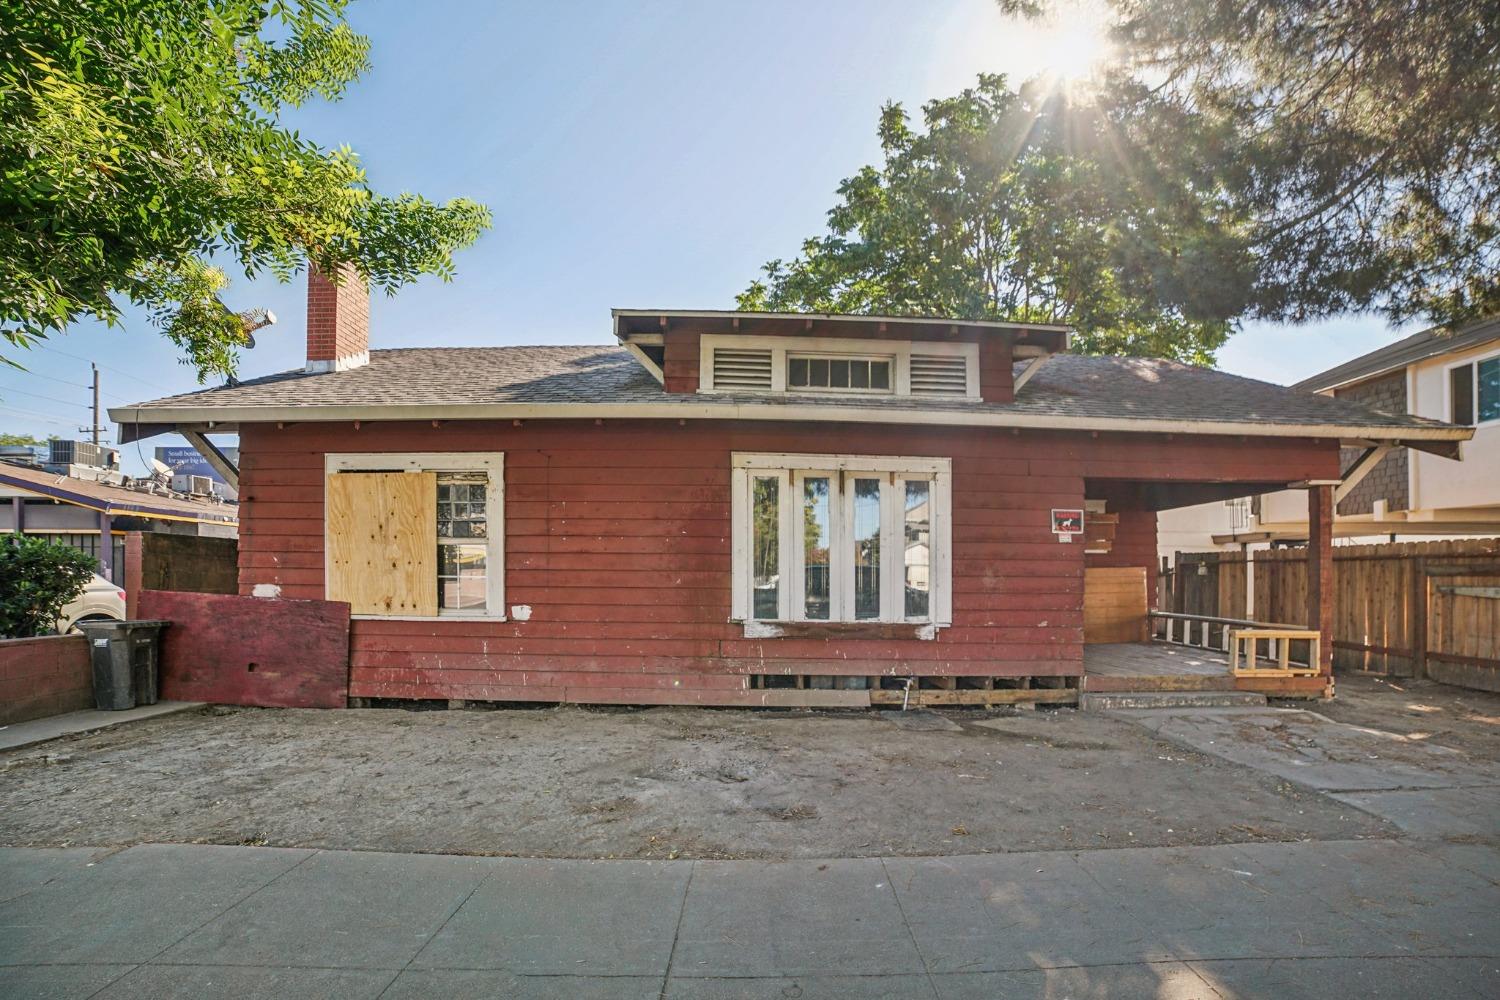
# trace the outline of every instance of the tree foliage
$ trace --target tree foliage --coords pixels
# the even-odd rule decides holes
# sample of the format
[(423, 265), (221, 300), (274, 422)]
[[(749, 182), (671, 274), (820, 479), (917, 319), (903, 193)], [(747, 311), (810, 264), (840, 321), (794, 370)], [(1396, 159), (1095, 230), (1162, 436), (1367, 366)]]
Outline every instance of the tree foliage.
[[(1429, 3), (1364, 0), (1100, 0), (1108, 5), (1117, 60), (1098, 93), (1105, 114), (1124, 141), (1141, 149), (1159, 170), (1219, 190), (1247, 223), (1244, 236), (1256, 269), (1246, 315), (1297, 322), (1349, 311), (1379, 311), (1395, 322), (1421, 317), (1449, 325), (1500, 311), (1500, 0), (1451, 0)], [(1062, 0), (999, 0), (1012, 12), (1068, 15)]]
[(48, 440), (37, 438), (29, 434), (25, 434), (5, 432), (0, 432), (0, 446), (24, 446), (33, 447), (47, 444)]
[(347, 0), (11, 0), (0, 13), (0, 245), (0, 335), (22, 347), (86, 316), (117, 324), (122, 301), (143, 307), (203, 378), (233, 374), (238, 349), (247, 343), (245, 323), (221, 301), (228, 278), (213, 262), (234, 262), (248, 277), (268, 273), (286, 281), (310, 263), (333, 275), (346, 263), (370, 284), (390, 292), (426, 273), (451, 278), (453, 251), (470, 245), (491, 222), (486, 207), (462, 198), (439, 205), (413, 193), (387, 197), (370, 189), (354, 152), (321, 147), (282, 125), (282, 112), (314, 98), (338, 99), (368, 66), (368, 44), (343, 19)]
[(0, 638), (25, 638), (48, 633), (55, 628), (63, 607), (79, 597), (98, 568), (95, 558), (71, 546), (51, 542), (43, 538), (11, 534), (0, 538)]
[(1066, 94), (1033, 84), (1014, 92), (1000, 76), (982, 76), (974, 89), (924, 105), (922, 130), (914, 128), (900, 104), (887, 104), (878, 123), (884, 163), (864, 168), (841, 183), (825, 236), (808, 239), (792, 261), (774, 260), (738, 299), (740, 309), (937, 316), (1075, 325), (1079, 351), (1161, 356), (1208, 364), (1231, 330), (1229, 319), (1243, 308), (1250, 268), (1232, 216), (1222, 211), (1215, 194), (1180, 185), (1168, 190), (1153, 173), (1118, 170), (1120, 151), (1102, 118), (1090, 108), (1073, 105)]

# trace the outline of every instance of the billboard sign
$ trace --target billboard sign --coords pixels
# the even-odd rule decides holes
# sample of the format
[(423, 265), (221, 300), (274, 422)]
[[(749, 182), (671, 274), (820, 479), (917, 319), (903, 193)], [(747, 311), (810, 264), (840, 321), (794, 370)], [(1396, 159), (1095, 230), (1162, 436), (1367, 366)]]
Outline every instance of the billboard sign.
[[(192, 446), (160, 446), (155, 449), (155, 458), (169, 467), (174, 476), (205, 476), (227, 488), (227, 483)], [(239, 450), (235, 447), (222, 447), (221, 450), (230, 461), (237, 464)], [(233, 491), (226, 491), (227, 495), (233, 496)]]

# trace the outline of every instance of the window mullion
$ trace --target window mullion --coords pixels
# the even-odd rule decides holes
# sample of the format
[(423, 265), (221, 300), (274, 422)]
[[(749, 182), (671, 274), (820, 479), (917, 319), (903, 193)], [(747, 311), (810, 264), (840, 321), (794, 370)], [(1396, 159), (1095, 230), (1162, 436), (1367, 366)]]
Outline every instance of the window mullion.
[(852, 524), (847, 508), (852, 502), (852, 491), (847, 488), (846, 472), (840, 469), (829, 472), (831, 485), (836, 489), (836, 502), (830, 504), (832, 550), (830, 554), (831, 606), (834, 610), (830, 617), (834, 621), (853, 621), (852, 594), (853, 554)]
[(888, 622), (904, 621), (904, 548), (900, 537), (902, 525), (904, 478), (896, 474), (888, 474), (882, 477), (881, 500), (881, 619)]
[[(778, 550), (779, 570), (786, 584), (778, 590), (778, 615), (781, 620), (792, 620), (796, 602), (801, 600), (800, 582), (805, 578), (801, 567), (799, 539), (800, 535), (796, 529), (800, 507), (795, 475), (790, 470), (777, 474), (779, 485), (778, 528)], [(794, 596), (794, 582), (798, 593)]]
[(789, 620), (806, 620), (806, 551), (805, 536), (801, 526), (803, 518), (803, 474), (793, 471), (787, 475), (790, 485), (788, 502), (793, 512), (791, 518), (794, 527), (789, 540), (793, 555), (790, 565), (789, 597), (790, 605)]

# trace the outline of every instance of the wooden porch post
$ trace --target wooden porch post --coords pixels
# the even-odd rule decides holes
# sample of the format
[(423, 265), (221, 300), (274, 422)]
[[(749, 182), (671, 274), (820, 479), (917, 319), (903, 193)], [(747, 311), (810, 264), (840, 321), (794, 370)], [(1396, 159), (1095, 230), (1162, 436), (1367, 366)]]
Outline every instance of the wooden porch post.
[(1315, 485), (1308, 488), (1309, 534), (1307, 552), (1307, 628), (1321, 632), (1319, 669), (1323, 675), (1332, 675), (1333, 631), (1334, 572), (1332, 543), (1334, 511), (1333, 485)]

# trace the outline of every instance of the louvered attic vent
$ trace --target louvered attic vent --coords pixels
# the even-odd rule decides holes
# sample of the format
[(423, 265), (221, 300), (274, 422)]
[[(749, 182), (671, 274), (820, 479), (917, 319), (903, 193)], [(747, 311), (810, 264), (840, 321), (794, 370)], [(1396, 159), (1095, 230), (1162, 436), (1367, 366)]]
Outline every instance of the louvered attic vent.
[(771, 349), (736, 349), (716, 348), (713, 353), (713, 387), (717, 390), (770, 391), (772, 387), (773, 356)]
[(928, 355), (913, 353), (910, 362), (910, 386), (912, 395), (937, 395), (968, 396), (967, 374), (967, 358), (960, 356), (938, 355)]

